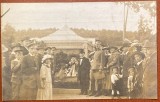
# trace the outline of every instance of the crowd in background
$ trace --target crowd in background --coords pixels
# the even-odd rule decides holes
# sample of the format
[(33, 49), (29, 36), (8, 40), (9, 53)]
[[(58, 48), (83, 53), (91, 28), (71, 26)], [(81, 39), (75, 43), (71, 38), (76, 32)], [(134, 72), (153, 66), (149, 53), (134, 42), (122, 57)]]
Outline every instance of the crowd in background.
[[(63, 64), (57, 72), (57, 62), (56, 60), (58, 56), (54, 55), (57, 49), (54, 47), (45, 47), (42, 43), (38, 43), (34, 40), (23, 40), (22, 42), (13, 44), (10, 50), (3, 45), (2, 46), (2, 54), (3, 52), (2, 61), (2, 81), (3, 99), (6, 100), (52, 100), (52, 91), (54, 79), (57, 78), (60, 80), (66, 77), (76, 77), (80, 85), (80, 95), (99, 96), (103, 95), (121, 98), (121, 96), (126, 96), (130, 99), (131, 98), (157, 98), (157, 53), (156, 46), (154, 43), (147, 41), (143, 44), (142, 44), (137, 41), (131, 42), (125, 41), (121, 47), (111, 46), (103, 47), (101, 41), (97, 40), (94, 47), (94, 51), (90, 53), (88, 57), (84, 55), (85, 53), (82, 49), (79, 54), (79, 58), (73, 57), (71, 58), (69, 63)], [(62, 57), (65, 58), (65, 56)]]

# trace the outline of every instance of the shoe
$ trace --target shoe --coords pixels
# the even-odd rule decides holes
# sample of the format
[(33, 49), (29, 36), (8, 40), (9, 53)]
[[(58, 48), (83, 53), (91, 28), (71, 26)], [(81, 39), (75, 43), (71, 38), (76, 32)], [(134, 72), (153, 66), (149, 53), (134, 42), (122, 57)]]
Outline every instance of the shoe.
[(90, 91), (89, 96), (94, 96), (95, 94), (95, 92), (91, 92)]
[(98, 92), (93, 96), (97, 97), (101, 95), (100, 92)]

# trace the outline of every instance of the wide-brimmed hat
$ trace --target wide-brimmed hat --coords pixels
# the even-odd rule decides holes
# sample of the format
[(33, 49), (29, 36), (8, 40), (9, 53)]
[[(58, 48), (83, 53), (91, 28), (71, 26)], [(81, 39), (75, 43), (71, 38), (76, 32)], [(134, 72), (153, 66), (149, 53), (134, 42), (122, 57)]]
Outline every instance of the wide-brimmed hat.
[(42, 63), (43, 63), (48, 59), (52, 59), (52, 56), (47, 54), (48, 55), (44, 55), (42, 59)]
[(8, 51), (8, 48), (4, 45), (2, 43), (2, 51), (3, 53)]
[(124, 49), (122, 48), (128, 47), (130, 47), (131, 43), (123, 43), (122, 47), (121, 46), (119, 50), (122, 51)]
[(143, 60), (145, 58), (145, 54), (139, 51), (137, 51), (133, 53), (132, 57), (134, 58), (135, 55), (140, 55), (142, 58)]
[(16, 52), (21, 51), (23, 52), (22, 46), (16, 46), (18, 47), (14, 47), (12, 51)]
[(22, 47), (20, 43), (12, 43), (11, 48), (13, 52), (22, 51), (23, 51)]

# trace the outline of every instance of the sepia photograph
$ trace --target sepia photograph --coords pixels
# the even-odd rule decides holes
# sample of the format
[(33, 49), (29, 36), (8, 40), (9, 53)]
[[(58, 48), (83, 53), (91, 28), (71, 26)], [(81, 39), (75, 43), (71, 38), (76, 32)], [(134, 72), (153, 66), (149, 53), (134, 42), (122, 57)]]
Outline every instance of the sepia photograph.
[(156, 1), (115, 1), (113, 2), (67, 2), (15, 3), (1, 3), (1, 57), (2, 93), (2, 101), (29, 100), (66, 100), (97, 99), (123, 99), (158, 99), (157, 74), (157, 5)]

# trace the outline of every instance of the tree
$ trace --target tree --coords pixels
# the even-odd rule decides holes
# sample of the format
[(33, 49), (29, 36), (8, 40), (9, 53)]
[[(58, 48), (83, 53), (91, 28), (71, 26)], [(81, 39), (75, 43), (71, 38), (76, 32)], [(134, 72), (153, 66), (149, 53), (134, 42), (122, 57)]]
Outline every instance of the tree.
[[(151, 19), (148, 20), (144, 21), (144, 20), (145, 19), (140, 17), (140, 22), (138, 24), (138, 30), (139, 34), (138, 35), (142, 37), (141, 35), (145, 36), (149, 36), (147, 35), (143, 35), (146, 34), (151, 33), (152, 29), (149, 27), (149, 23), (147, 22), (150, 22), (152, 18), (153, 19), (155, 19), (156, 15), (156, 5), (155, 1), (135, 1), (137, 2), (133, 1), (135, 2), (131, 1), (126, 2), (121, 2), (117, 4), (121, 4), (123, 3), (124, 7), (124, 23), (123, 36), (123, 40), (126, 32), (127, 25), (127, 21), (128, 13), (129, 9), (131, 9), (138, 13), (142, 9), (146, 10), (150, 14)], [(139, 38), (137, 39), (141, 40), (144, 38)], [(143, 34), (140, 34), (141, 33)]]
[(9, 47), (11, 47), (11, 44), (15, 41), (15, 37), (14, 36), (16, 32), (16, 31), (11, 25), (7, 24), (7, 26), (6, 24), (3, 31), (2, 29), (2, 43)]
[(152, 30), (149, 28), (149, 25), (147, 20), (145, 20), (143, 16), (141, 16), (139, 21), (138, 24), (138, 34), (137, 39), (141, 42), (149, 38)]

